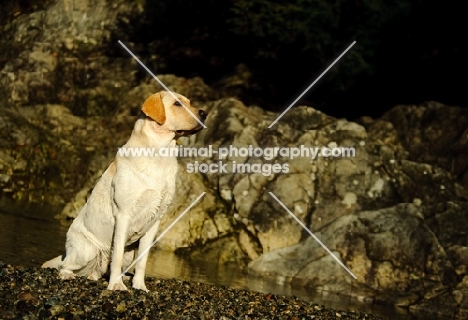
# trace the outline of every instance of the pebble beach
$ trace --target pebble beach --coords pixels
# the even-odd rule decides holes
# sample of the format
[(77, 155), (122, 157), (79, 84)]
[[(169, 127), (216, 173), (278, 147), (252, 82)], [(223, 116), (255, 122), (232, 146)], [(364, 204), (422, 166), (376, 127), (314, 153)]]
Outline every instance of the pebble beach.
[[(69, 281), (60, 281), (57, 270), (26, 267), (15, 267), (0, 261), (0, 319), (207, 319), (316, 319), (384, 319), (380, 317), (358, 311), (336, 310), (321, 305), (303, 301), (297, 298), (256, 292), (206, 284), (172, 279), (163, 279), (147, 278), (146, 283), (150, 292), (147, 293), (141, 290), (113, 291), (106, 290), (107, 282), (104, 278), (94, 281), (79, 277)], [(127, 279), (126, 286), (131, 287)]]

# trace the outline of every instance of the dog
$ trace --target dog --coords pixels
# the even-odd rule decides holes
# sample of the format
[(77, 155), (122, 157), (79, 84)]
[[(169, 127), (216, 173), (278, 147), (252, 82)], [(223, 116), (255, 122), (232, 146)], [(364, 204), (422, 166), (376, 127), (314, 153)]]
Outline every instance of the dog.
[(151, 246), (158, 231), (161, 217), (165, 214), (174, 196), (177, 167), (176, 157), (123, 155), (120, 151), (146, 148), (157, 151), (162, 148), (176, 147), (176, 139), (182, 136), (189, 136), (201, 130), (207, 115), (204, 111), (192, 107), (189, 100), (182, 95), (165, 91), (161, 91), (150, 96), (142, 105), (141, 114), (136, 122), (132, 133), (128, 141), (118, 152), (114, 160), (100, 178), (87, 201), (69, 228), (66, 238), (66, 253), (44, 263), (42, 268), (55, 268), (59, 270), (61, 279), (72, 279), (75, 275), (82, 276), (97, 280), (107, 273), (110, 264), (109, 290), (127, 290), (122, 279), (122, 272), (130, 265), (134, 258), (134, 251), (137, 247), (140, 254), (147, 250), (136, 263), (132, 287), (148, 292), (144, 279), (149, 246)]

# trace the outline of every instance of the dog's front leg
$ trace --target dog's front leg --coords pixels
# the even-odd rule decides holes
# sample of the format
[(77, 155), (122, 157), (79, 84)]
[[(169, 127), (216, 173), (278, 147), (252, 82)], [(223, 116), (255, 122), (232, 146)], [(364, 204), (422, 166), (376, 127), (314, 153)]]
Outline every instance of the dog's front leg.
[(122, 214), (116, 216), (116, 221), (114, 231), (114, 235), (112, 253), (111, 261), (110, 276), (108, 288), (110, 290), (127, 290), (127, 289), (123, 282), (122, 272), (122, 268), (124, 255), (124, 251), (127, 238), (127, 232), (129, 227), (130, 219), (129, 215)]
[(145, 281), (145, 271), (148, 257), (149, 253), (149, 249), (152, 245), (158, 231), (160, 224), (160, 220), (158, 220), (144, 236), (140, 239), (139, 243), (138, 254), (141, 255), (136, 263), (135, 268), (135, 274), (133, 280), (132, 288), (143, 290), (147, 292), (150, 291), (146, 288)]

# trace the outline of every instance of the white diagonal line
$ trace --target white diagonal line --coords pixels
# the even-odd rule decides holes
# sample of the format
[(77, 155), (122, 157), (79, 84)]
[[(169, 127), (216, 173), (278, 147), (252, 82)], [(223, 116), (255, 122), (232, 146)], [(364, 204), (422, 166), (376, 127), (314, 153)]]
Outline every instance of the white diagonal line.
[(324, 74), (331, 68), (336, 64), (336, 63), (346, 52), (350, 50), (352, 46), (357, 42), (355, 40), (341, 55), (337, 57), (333, 63), (324, 71), (322, 73), (312, 84), (307, 87), (305, 91), (300, 95), (299, 95), (297, 99), (292, 102), (291, 105), (278, 116), (275, 121), (272, 122), (268, 128), (271, 128), (285, 113), (289, 111), (289, 110), (302, 96), (306, 94), (309, 89), (318, 81), (319, 81)]
[(142, 252), (140, 253), (139, 251), (139, 256), (127, 267), (118, 278), (119, 279), (124, 276), (126, 272), (127, 272), (141, 259), (143, 255), (147, 253), (150, 249), (152, 247), (183, 217), (206, 193), (207, 192), (203, 192), (203, 193), (199, 195), (197, 199), (192, 202), (170, 225), (156, 238), (151, 245)]
[(357, 277), (339, 260), (313, 233), (296, 217), (278, 198), (271, 192), (268, 193), (288, 212), (305, 230), (323, 247), (340, 265), (355, 279), (357, 279)]
[(132, 53), (120, 40), (118, 40), (119, 44), (140, 64), (163, 88), (171, 94), (173, 98), (181, 104), (189, 113), (192, 117), (196, 119), (199, 124), (203, 126), (203, 128), (207, 128), (202, 121), (201, 121), (187, 108), (183, 102), (178, 99), (170, 89), (155, 75), (139, 60), (137, 56)]

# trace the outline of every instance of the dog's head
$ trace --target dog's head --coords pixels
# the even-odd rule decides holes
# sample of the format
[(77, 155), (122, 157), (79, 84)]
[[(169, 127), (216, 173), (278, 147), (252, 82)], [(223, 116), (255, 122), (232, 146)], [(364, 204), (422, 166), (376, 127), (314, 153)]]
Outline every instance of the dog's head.
[(177, 137), (191, 135), (203, 129), (203, 124), (207, 115), (203, 110), (194, 108), (190, 104), (190, 100), (180, 94), (167, 92), (168, 91), (161, 91), (150, 96), (144, 103), (141, 110), (148, 117), (155, 121), (160, 126), (170, 131), (174, 131)]

